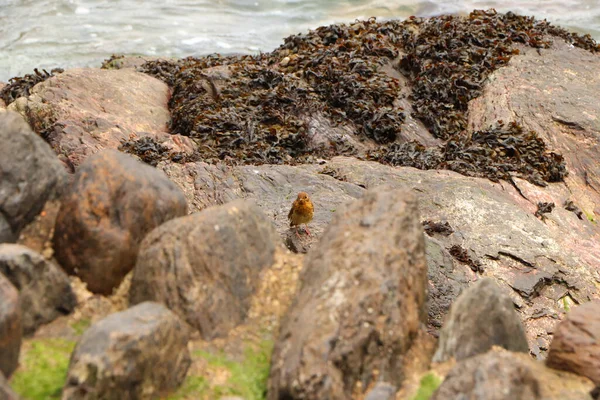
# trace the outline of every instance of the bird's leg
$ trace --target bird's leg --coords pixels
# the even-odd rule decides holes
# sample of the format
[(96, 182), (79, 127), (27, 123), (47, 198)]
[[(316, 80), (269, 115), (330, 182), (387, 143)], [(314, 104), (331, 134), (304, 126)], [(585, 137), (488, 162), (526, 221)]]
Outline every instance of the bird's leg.
[(311, 236), (311, 234), (309, 230), (308, 231), (308, 227), (306, 223), (304, 226), (304, 228), (305, 232), (309, 235), (307, 236)]
[(296, 236), (300, 239), (301, 238), (299, 233), (298, 230), (298, 226), (297, 226), (293, 229), (295, 229)]

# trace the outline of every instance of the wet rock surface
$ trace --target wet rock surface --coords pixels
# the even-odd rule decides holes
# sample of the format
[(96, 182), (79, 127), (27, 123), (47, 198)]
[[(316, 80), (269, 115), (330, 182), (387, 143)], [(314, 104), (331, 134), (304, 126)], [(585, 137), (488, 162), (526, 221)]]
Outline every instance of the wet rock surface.
[(39, 254), (27, 247), (15, 244), (0, 244), (0, 271), (19, 291), (22, 313), (22, 321), (23, 333), (27, 335), (31, 334), (41, 325), (52, 321), (58, 317), (72, 312), (76, 305), (76, 299), (70, 284), (68, 276), (56, 265), (46, 260)]
[(23, 97), (11, 104), (9, 109), (19, 112), (25, 116), (35, 131), (47, 141), (59, 156), (67, 168), (72, 171), (88, 156), (104, 149), (117, 149), (124, 142), (137, 140), (141, 138), (149, 138), (165, 146), (172, 154), (190, 151), (192, 145), (189, 140), (170, 135), (167, 130), (169, 115), (166, 105), (168, 100), (169, 90), (165, 84), (153, 78), (130, 69), (116, 70), (107, 70), (83, 68), (69, 70), (46, 80), (32, 88), (28, 97)]
[(139, 244), (147, 233), (164, 222), (187, 213), (187, 204), (181, 191), (161, 172), (140, 162), (129, 156), (115, 151), (106, 151), (89, 158), (79, 169), (72, 184), (61, 200), (61, 207), (57, 217), (53, 242), (55, 255), (61, 266), (70, 274), (77, 274), (88, 286), (89, 290), (96, 293), (109, 294), (135, 265)]
[(562, 399), (583, 400), (592, 400), (590, 393), (594, 385), (587, 379), (576, 375), (547, 368), (541, 362), (531, 359), (528, 355), (510, 352), (497, 348), (489, 352), (467, 359), (457, 364), (446, 377), (444, 381), (432, 396), (430, 400), (457, 400), (461, 399), (486, 400), (558, 400)]
[(44, 141), (35, 134), (19, 114), (12, 112), (1, 112), (0, 117), (0, 170), (0, 242), (14, 242), (25, 225), (30, 222), (43, 208), (47, 200), (55, 196), (60, 190), (64, 182), (65, 173), (52, 150)]
[(213, 165), (202, 162), (196, 163), (176, 164), (159, 163), (158, 168), (163, 170), (169, 178), (181, 187), (193, 209), (200, 210), (210, 206), (223, 204), (235, 199), (242, 198), (253, 200), (273, 222), (277, 231), (284, 239), (289, 236), (295, 236), (295, 230), (291, 230), (287, 215), (299, 191), (307, 192), (315, 207), (314, 219), (308, 224), (312, 237), (301, 232), (300, 238), (293, 238), (301, 249), (307, 250), (323, 232), (336, 212), (339, 206), (358, 197), (365, 191), (354, 183), (341, 181), (329, 175), (326, 165), (277, 166), (269, 165), (232, 167), (223, 165)]
[(80, 339), (71, 357), (67, 379), (62, 398), (66, 400), (83, 399), (133, 399), (156, 398), (177, 388), (183, 381), (190, 365), (190, 354), (187, 346), (189, 333), (184, 322), (162, 305), (150, 302), (145, 302), (127, 310), (111, 315), (91, 326)]
[(22, 338), (22, 331), (21, 310), (18, 291), (4, 275), (0, 274), (0, 368), (0, 372), (9, 378), (17, 367), (19, 357)]
[(491, 278), (483, 278), (463, 292), (453, 303), (441, 329), (438, 349), (434, 357), (433, 362), (443, 362), (453, 358), (459, 361), (476, 355), (485, 353), (494, 346), (498, 346), (514, 352), (528, 353), (528, 345), (524, 330), (519, 317), (509, 296), (503, 292)]
[[(528, 201), (509, 183), (462, 176), (450, 171), (423, 171), (407, 167), (394, 168), (373, 162), (360, 161), (349, 157), (336, 157), (322, 165), (282, 166), (229, 166), (200, 163), (173, 164), (159, 163), (158, 167), (182, 188), (192, 208), (198, 210), (238, 198), (253, 199), (274, 222), (277, 230), (284, 239), (291, 236), (286, 215), (298, 191), (306, 191), (315, 205), (314, 219), (309, 225), (312, 237), (302, 234), (294, 239), (307, 249), (314, 245), (342, 205), (362, 195), (366, 189), (384, 184), (394, 187), (409, 187), (419, 199), (423, 222), (429, 221), (426, 237), (429, 270), (428, 329), (436, 336), (451, 304), (461, 292), (483, 275), (492, 277), (510, 294), (524, 325), (531, 351), (542, 359), (549, 345), (554, 327), (564, 314), (564, 301), (583, 303), (600, 296), (595, 283), (600, 256), (594, 244), (599, 239), (596, 225), (588, 220), (581, 220), (572, 212), (558, 207), (542, 221), (534, 216), (539, 199), (561, 204), (571, 196), (565, 185), (559, 183), (540, 189), (522, 180), (515, 181), (522, 187), (535, 188), (537, 194)], [(454, 245), (463, 249), (477, 268), (454, 257), (450, 251)], [(431, 229), (438, 224), (451, 229)]]
[(405, 377), (405, 357), (426, 318), (425, 303), (426, 271), (425, 249), (416, 198), (410, 192), (382, 187), (368, 192), (361, 198), (338, 211), (317, 246), (312, 248), (305, 260), (305, 266), (300, 278), (300, 288), (282, 326), (273, 354), (268, 395), (269, 399), (320, 399), (349, 399), (355, 390), (361, 391), (359, 382), (366, 386), (375, 379), (376, 370), (381, 371), (383, 379), (398, 386)]
[(259, 284), (261, 271), (272, 265), (276, 247), (279, 241), (271, 222), (252, 201), (237, 200), (218, 207), (209, 208), (199, 213), (169, 221), (150, 233), (143, 241), (133, 275), (130, 293), (130, 303), (134, 304), (149, 300), (163, 303), (200, 332), (203, 338), (210, 339), (225, 335), (247, 317), (251, 298)]
[(555, 332), (546, 363), (549, 367), (572, 372), (590, 378), (596, 385), (600, 387), (600, 301), (596, 300), (576, 307), (568, 313), (566, 319), (559, 324)]
[(474, 279), (472, 270), (469, 267), (454, 260), (448, 249), (445, 248), (443, 243), (434, 238), (427, 235), (425, 238), (426, 248), (426, 254), (428, 265), (428, 330), (432, 335), (437, 336), (451, 305), (461, 292), (467, 288), (472, 279)]
[[(328, 165), (340, 175), (346, 177), (346, 181), (369, 188), (384, 184), (397, 187), (408, 186), (418, 195), (422, 215), (427, 215), (427, 220), (448, 222), (454, 232), (448, 236), (435, 235), (434, 239), (448, 251), (456, 244), (467, 250), (470, 258), (478, 262), (485, 275), (493, 277), (511, 293), (525, 327), (531, 351), (537, 356), (543, 357), (548, 347), (553, 329), (563, 313), (561, 301), (566, 297), (581, 304), (600, 295), (595, 284), (597, 273), (595, 266), (598, 255), (594, 247), (581, 247), (583, 242), (595, 243), (598, 231), (594, 223), (580, 220), (572, 213), (563, 209), (556, 209), (547, 218), (553, 222), (544, 223), (533, 215), (537, 207), (537, 198), (527, 202), (511, 184), (466, 177), (447, 171), (438, 171), (434, 173), (407, 168), (391, 168), (375, 163), (362, 163), (346, 158), (335, 158)], [(458, 293), (457, 289), (466, 287), (482, 274), (453, 257), (453, 270), (431, 266), (430, 276), (437, 276), (438, 282), (447, 282), (438, 293), (443, 297), (429, 299), (431, 305), (443, 308)], [(556, 204), (563, 204), (559, 199), (569, 197), (571, 193), (561, 184), (556, 184), (544, 190), (542, 195)], [(445, 265), (442, 259), (436, 263), (438, 267)], [(577, 234), (578, 241), (572, 239)]]

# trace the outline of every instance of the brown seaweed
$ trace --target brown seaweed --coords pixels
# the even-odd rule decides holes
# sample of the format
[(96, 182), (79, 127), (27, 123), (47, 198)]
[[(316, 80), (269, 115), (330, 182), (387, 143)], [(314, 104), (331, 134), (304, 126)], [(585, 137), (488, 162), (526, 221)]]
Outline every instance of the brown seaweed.
[(552, 202), (538, 202), (537, 205), (537, 209), (534, 215), (538, 218), (540, 218), (543, 222), (546, 218), (544, 214), (551, 213), (554, 208), (555, 208), (555, 204)]
[(371, 156), (383, 162), (399, 166), (411, 166), (421, 169), (449, 169), (467, 176), (484, 177), (496, 182), (502, 179), (510, 181), (513, 176), (520, 177), (540, 186), (545, 186), (547, 182), (561, 182), (568, 173), (562, 156), (548, 150), (543, 140), (533, 131), (526, 131), (518, 124), (514, 122), (505, 125), (499, 121), (496, 127), (470, 134), (462, 133), (447, 141), (444, 147), (427, 148), (415, 142), (411, 142), (400, 145), (393, 145), (389, 149), (377, 154), (373, 153)]
[(582, 220), (584, 219), (584, 214), (581, 209), (577, 206), (576, 206), (572, 200), (566, 200), (564, 204), (564, 208), (567, 210), (572, 212), (576, 214), (579, 219)]
[(473, 260), (466, 249), (459, 245), (454, 245), (449, 249), (449, 253), (459, 262), (465, 264), (469, 266), (473, 272), (480, 273), (484, 272), (483, 266), (479, 260)]
[(436, 233), (446, 237), (454, 233), (453, 229), (447, 221), (443, 223), (439, 222), (435, 222), (430, 220), (427, 220), (422, 222), (423, 227), (428, 236), (434, 237)]
[[(223, 161), (232, 164), (290, 164), (316, 161), (338, 155), (356, 155), (356, 150), (341, 139), (313, 141), (309, 123), (314, 114), (324, 115), (333, 124), (339, 123), (353, 130), (359, 140), (378, 147), (364, 156), (368, 159), (396, 166), (410, 166), (422, 169), (448, 169), (470, 176), (485, 177), (495, 181), (520, 177), (540, 186), (563, 180), (567, 173), (563, 157), (550, 151), (537, 133), (524, 130), (517, 122), (501, 123), (481, 131), (469, 132), (466, 127), (468, 102), (481, 95), (486, 79), (519, 52), (515, 45), (546, 48), (559, 38), (591, 52), (598, 52), (600, 48), (589, 35), (578, 35), (533, 18), (510, 13), (502, 14), (492, 10), (475, 10), (468, 17), (442, 16), (425, 19), (412, 17), (404, 21), (379, 22), (374, 19), (321, 27), (307, 33), (288, 37), (279, 48), (270, 53), (253, 56), (209, 56), (147, 62), (137, 69), (165, 81), (174, 92), (169, 102), (171, 132), (193, 137), (198, 146), (193, 156), (169, 154), (157, 144), (146, 141), (125, 143), (121, 149), (138, 155), (151, 164), (167, 158), (177, 162), (200, 159), (209, 162)], [(409, 85), (413, 112), (444, 145), (427, 147), (417, 142), (405, 142), (402, 133), (406, 116), (398, 101), (406, 94), (404, 84)], [(28, 95), (32, 86), (53, 74), (36, 70), (36, 74), (14, 79), (0, 93), (8, 104), (21, 95)], [(114, 55), (102, 65), (106, 67), (123, 57)], [(405, 84), (398, 79), (399, 74), (405, 75)]]
[(35, 85), (44, 81), (50, 78), (56, 74), (64, 72), (63, 68), (55, 68), (48, 72), (43, 68), (41, 73), (36, 67), (33, 74), (27, 74), (22, 77), (14, 77), (9, 80), (9, 84), (0, 89), (0, 98), (8, 105), (15, 101), (18, 97), (26, 97), (30, 95), (30, 91)]
[(404, 43), (405, 54), (398, 63), (397, 68), (412, 80), (415, 116), (419, 117), (437, 138), (447, 139), (466, 130), (466, 112), (469, 101), (481, 94), (484, 81), (492, 72), (508, 63), (511, 57), (520, 52), (512, 45), (521, 44), (536, 48), (549, 48), (552, 43), (552, 35), (562, 38), (568, 42), (592, 52), (599, 52), (600, 46), (588, 35), (581, 36), (553, 26), (545, 20), (539, 21), (531, 17), (517, 15), (511, 12), (501, 14), (492, 9), (487, 11), (475, 10), (467, 18), (449, 15), (426, 19), (412, 18), (405, 23), (412, 25), (409, 36)]
[(159, 162), (166, 160), (178, 163), (183, 163), (199, 161), (200, 157), (197, 153), (189, 154), (178, 152), (172, 153), (168, 147), (164, 146), (151, 137), (145, 136), (135, 140), (123, 141), (119, 147), (119, 150), (126, 153), (138, 156), (140, 160), (152, 166), (156, 167)]
[[(141, 70), (162, 79), (172, 87), (174, 94), (170, 103), (172, 132), (197, 138), (199, 156), (204, 160), (248, 164), (309, 162), (316, 159), (353, 153), (341, 143), (312, 147), (306, 117), (316, 112), (327, 114), (331, 121), (353, 125), (356, 136), (379, 143), (379, 148), (367, 154), (368, 159), (399, 166), (411, 166), (422, 169), (449, 169), (469, 176), (486, 177), (495, 181), (517, 176), (539, 185), (562, 180), (568, 174), (562, 156), (547, 150), (544, 143), (535, 132), (526, 132), (516, 123), (505, 124), (469, 134), (466, 129), (466, 113), (469, 101), (481, 94), (485, 79), (495, 70), (504, 66), (518, 51), (513, 45), (521, 44), (537, 48), (549, 47), (557, 36), (589, 51), (596, 52), (599, 46), (589, 37), (569, 33), (546, 22), (510, 13), (500, 14), (493, 10), (476, 10), (467, 17), (446, 16), (424, 19), (413, 17), (405, 21), (378, 22), (374, 19), (319, 28), (307, 33), (288, 37), (282, 46), (271, 53), (257, 56), (222, 57), (217, 55), (173, 61), (154, 61), (144, 64)], [(435, 136), (446, 141), (441, 147), (426, 147), (417, 142), (400, 143), (405, 113), (395, 102), (401, 95), (400, 82), (384, 69), (393, 64), (406, 76), (411, 87), (414, 115), (422, 120)], [(219, 83), (219, 73), (228, 76)]]
[[(225, 160), (234, 163), (291, 163), (355, 152), (343, 143), (334, 141), (316, 148), (310, 144), (307, 119), (313, 111), (326, 113), (333, 121), (354, 123), (361, 135), (383, 144), (396, 141), (405, 117), (403, 111), (393, 104), (398, 94), (398, 81), (377, 69), (383, 64), (381, 55), (394, 57), (398, 54), (390, 39), (385, 39), (385, 46), (373, 39), (362, 44), (364, 35), (377, 36), (383, 43), (382, 26), (373, 19), (350, 26), (324, 27), (305, 35), (292, 36), (278, 49), (271, 54), (258, 56), (189, 58), (175, 62), (158, 61), (146, 63), (141, 70), (156, 76), (172, 86), (175, 93), (170, 103), (172, 116), (171, 131), (198, 139), (203, 157), (207, 161)], [(227, 85), (214, 96), (215, 90), (208, 90), (216, 79), (210, 76), (218, 67), (227, 77)]]

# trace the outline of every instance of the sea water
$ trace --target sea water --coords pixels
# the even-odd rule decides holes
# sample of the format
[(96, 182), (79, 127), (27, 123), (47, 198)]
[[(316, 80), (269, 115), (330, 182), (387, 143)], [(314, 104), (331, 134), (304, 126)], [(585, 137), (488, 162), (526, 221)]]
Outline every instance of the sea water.
[(422, 1), (408, 0), (220, 0), (205, 1), (176, 0), (0, 0), (0, 81), (32, 72), (33, 68), (100, 66), (101, 62), (113, 54), (136, 54), (156, 56), (181, 57), (193, 55), (267, 52), (279, 46), (286, 36), (333, 23), (348, 22), (375, 16), (381, 19), (403, 19), (412, 15), (431, 16), (448, 13), (466, 14), (474, 9), (494, 8), (500, 12), (510, 11), (545, 19), (574, 31), (590, 33), (596, 40), (600, 39), (600, 0), (426, 0)]

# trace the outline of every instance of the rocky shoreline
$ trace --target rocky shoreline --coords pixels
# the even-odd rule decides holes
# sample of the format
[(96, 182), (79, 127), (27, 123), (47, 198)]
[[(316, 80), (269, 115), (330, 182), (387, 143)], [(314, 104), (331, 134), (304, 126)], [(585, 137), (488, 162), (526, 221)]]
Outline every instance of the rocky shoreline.
[[(579, 36), (528, 17), (477, 10), (468, 17), (447, 16), (380, 23), (374, 20), (324, 27), (288, 39), (274, 52), (257, 56), (191, 58), (170, 60), (115, 56), (98, 68), (44, 71), (0, 85), (0, 253), (0, 390), (9, 400), (18, 398), (9, 385), (25, 399), (216, 399), (234, 396), (245, 399), (500, 399), (594, 399), (599, 397), (600, 232), (595, 219), (600, 210), (598, 45), (588, 36)], [(316, 208), (310, 236), (290, 230), (286, 215), (298, 191), (308, 192)], [(48, 382), (33, 390), (34, 377)]]

